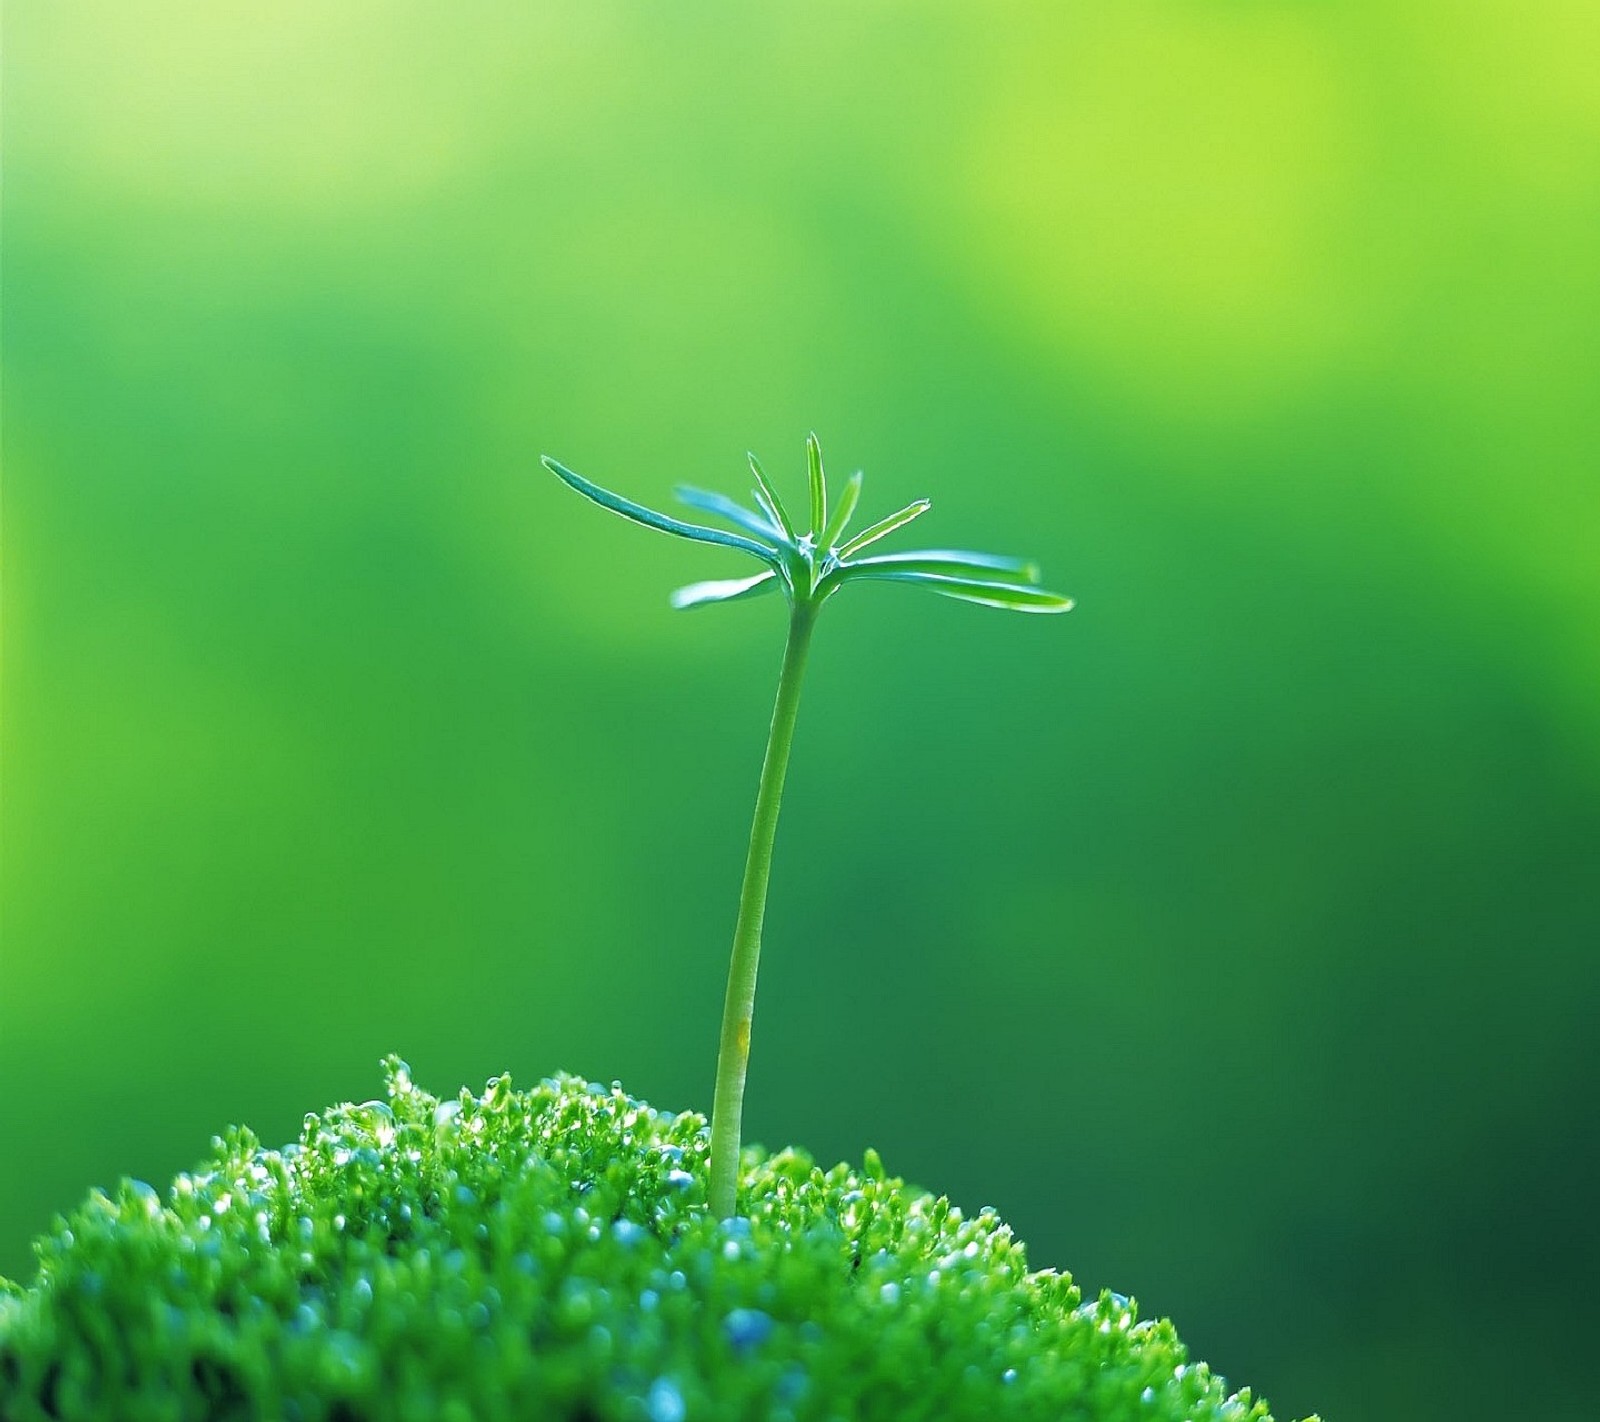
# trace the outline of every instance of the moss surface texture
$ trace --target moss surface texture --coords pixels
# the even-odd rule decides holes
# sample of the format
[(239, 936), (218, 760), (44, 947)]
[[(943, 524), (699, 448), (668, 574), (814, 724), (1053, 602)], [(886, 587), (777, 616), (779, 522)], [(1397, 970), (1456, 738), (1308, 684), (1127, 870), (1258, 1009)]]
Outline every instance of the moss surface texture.
[(1067, 1275), (1029, 1270), (1022, 1247), (991, 1211), (972, 1217), (887, 1175), (870, 1151), (862, 1168), (822, 1170), (798, 1151), (744, 1153), (737, 1219), (718, 1222), (705, 1207), (707, 1131), (701, 1115), (660, 1113), (620, 1092), (564, 1077), (519, 1092), (502, 1076), (481, 1095), (440, 1100), (415, 1087), (403, 1062), (389, 1060), (387, 1098), (308, 1116), (298, 1144), (266, 1150), (248, 1130), (230, 1130), (198, 1172), (179, 1176), (164, 1197), (138, 1181), (89, 1199), (40, 1241), (38, 1279), (0, 1294), (0, 1418), (45, 1419), (537, 1419), (1043, 1419), (1266, 1422), (1268, 1409), (1188, 1357), (1172, 1328), (1109, 1292), (1086, 1303)]

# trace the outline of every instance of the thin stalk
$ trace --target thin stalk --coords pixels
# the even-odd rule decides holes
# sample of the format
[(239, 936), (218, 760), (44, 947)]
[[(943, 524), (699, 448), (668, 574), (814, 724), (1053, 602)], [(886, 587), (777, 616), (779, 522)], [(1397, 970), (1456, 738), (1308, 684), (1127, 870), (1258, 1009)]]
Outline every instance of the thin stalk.
[(802, 681), (817, 605), (798, 598), (792, 611), (787, 644), (760, 779), (732, 949), (721, 1035), (711, 1129), (709, 1206), (720, 1220), (734, 1216), (742, 1131), (742, 1113), (765, 906), (781, 798), (799, 706)]

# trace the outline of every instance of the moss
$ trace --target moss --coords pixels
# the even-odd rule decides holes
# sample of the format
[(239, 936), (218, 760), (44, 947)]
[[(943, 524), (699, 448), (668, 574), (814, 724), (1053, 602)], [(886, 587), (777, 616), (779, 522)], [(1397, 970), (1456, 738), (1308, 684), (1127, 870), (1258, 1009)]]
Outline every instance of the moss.
[(745, 1152), (739, 1218), (718, 1223), (705, 1208), (707, 1134), (701, 1116), (662, 1114), (622, 1094), (566, 1077), (518, 1093), (506, 1078), (443, 1103), (414, 1086), (403, 1063), (390, 1059), (388, 1098), (308, 1116), (298, 1144), (268, 1151), (247, 1130), (230, 1130), (199, 1172), (179, 1176), (165, 1196), (133, 1180), (109, 1195), (98, 1192), (36, 1244), (40, 1272), (31, 1287), (0, 1289), (0, 1418), (429, 1420), (510, 1418), (683, 1422), (703, 1418), (1178, 1419), (1265, 1422), (1267, 1409), (1188, 1358), (1169, 1323), (1138, 1319), (1134, 1305), (1110, 1293), (1086, 1304), (1066, 1275), (1028, 1270), (1022, 1248), (991, 1211), (972, 1217), (887, 1175), (870, 1152), (862, 1169), (821, 1170), (799, 1152)]

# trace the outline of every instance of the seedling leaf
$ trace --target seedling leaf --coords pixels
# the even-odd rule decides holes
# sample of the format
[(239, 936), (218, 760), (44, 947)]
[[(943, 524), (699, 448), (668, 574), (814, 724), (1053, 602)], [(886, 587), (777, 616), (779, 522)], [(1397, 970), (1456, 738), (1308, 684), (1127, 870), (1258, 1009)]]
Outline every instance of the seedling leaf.
[(838, 553), (840, 560), (847, 559), (855, 552), (879, 540), (928, 511), (932, 503), (926, 499), (919, 499), (906, 507), (872, 525), (847, 543)]
[(775, 547), (786, 540), (775, 522), (741, 505), (724, 495), (687, 486), (679, 486), (674, 491), (677, 498), (686, 505), (717, 516)]
[(935, 550), (931, 549), (876, 555), (843, 563), (841, 571), (847, 578), (856, 568), (883, 568), (962, 576), (975, 574), (987, 580), (1002, 580), (1038, 584), (1041, 571), (1035, 561), (961, 550)]
[(859, 502), (864, 475), (858, 470), (847, 482), (830, 517), (826, 528), (818, 543), (819, 549), (825, 552), (831, 549), (841, 536)]
[(753, 452), (748, 452), (747, 457), (752, 472), (757, 482), (758, 498), (774, 517), (774, 521), (783, 531), (789, 541), (795, 541), (795, 531), (786, 509), (773, 486), (769, 483), (757, 458)]
[(852, 572), (853, 577), (912, 583), (930, 588), (946, 596), (1000, 609), (1039, 613), (1055, 613), (1069, 611), (1074, 604), (1071, 599), (1031, 586), (983, 580), (922, 571), (858, 565)]
[(811, 506), (811, 531), (813, 538), (819, 540), (824, 530), (827, 514), (826, 483), (819, 443), (814, 433), (807, 436), (806, 444)]
[(777, 558), (774, 550), (737, 535), (684, 522), (658, 512), (604, 489), (579, 475), (549, 456), (540, 456), (544, 466), (575, 490), (600, 505), (630, 520), (658, 530), (696, 541), (731, 547), (750, 554), (770, 564)]
[(671, 595), (671, 604), (675, 609), (686, 610), (718, 603), (735, 601), (757, 596), (775, 589), (781, 585), (776, 572), (769, 569), (751, 577), (740, 579), (701, 581), (675, 590)]

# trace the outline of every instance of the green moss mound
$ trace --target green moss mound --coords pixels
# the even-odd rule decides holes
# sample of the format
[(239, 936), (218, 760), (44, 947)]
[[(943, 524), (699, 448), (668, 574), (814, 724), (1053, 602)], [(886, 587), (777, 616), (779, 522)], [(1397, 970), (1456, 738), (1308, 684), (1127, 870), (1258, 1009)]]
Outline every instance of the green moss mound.
[(269, 1151), (248, 1130), (230, 1130), (200, 1172), (179, 1176), (165, 1197), (138, 1181), (90, 1198), (40, 1242), (36, 1283), (0, 1295), (0, 1418), (28, 1419), (411, 1419), (446, 1422), (501, 1418), (694, 1422), (698, 1419), (1113, 1419), (1266, 1422), (1268, 1410), (1189, 1359), (1168, 1322), (1140, 1320), (1131, 1304), (1109, 1293), (1086, 1305), (1066, 1275), (1028, 1270), (1022, 1248), (991, 1211), (972, 1217), (887, 1175), (870, 1152), (863, 1168), (823, 1171), (798, 1152), (746, 1153), (740, 1219), (719, 1223), (704, 1208), (707, 1143), (701, 1116), (661, 1114), (621, 1093), (564, 1077), (520, 1093), (502, 1076), (480, 1096), (441, 1101), (415, 1087), (403, 1062), (389, 1060), (388, 1098), (308, 1116), (298, 1145)]

